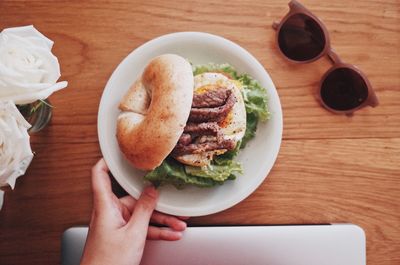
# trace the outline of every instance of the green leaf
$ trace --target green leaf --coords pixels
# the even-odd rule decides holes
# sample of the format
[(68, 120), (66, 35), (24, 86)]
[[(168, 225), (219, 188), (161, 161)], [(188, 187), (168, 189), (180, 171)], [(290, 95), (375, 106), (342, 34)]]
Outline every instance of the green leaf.
[(228, 64), (215, 64), (211, 63), (209, 64), (194, 66), (193, 69), (193, 73), (195, 77), (196, 75), (208, 72), (217, 72), (221, 73), (221, 72), (226, 74), (233, 79), (237, 80), (239, 77), (236, 70), (230, 65)]
[(174, 185), (177, 189), (181, 189), (189, 184), (194, 185), (200, 187), (212, 187), (223, 183), (220, 181), (216, 181), (210, 178), (205, 178), (192, 175), (186, 173), (183, 165), (175, 160), (171, 158), (166, 158), (161, 165), (152, 171), (145, 175), (145, 179), (151, 182), (156, 186), (162, 186), (160, 185), (170, 184)]
[(246, 129), (243, 139), (242, 137), (241, 149), (245, 148), (245, 147), (249, 141), (255, 137), (256, 132), (259, 118), (258, 117), (255, 113), (248, 113), (247, 116), (246, 125)]
[(233, 174), (242, 173), (242, 169), (241, 164), (233, 160), (237, 155), (240, 149), (241, 143), (240, 141), (235, 148), (235, 149), (218, 156), (216, 156), (208, 167), (203, 167), (185, 166), (185, 170), (188, 174), (200, 177), (206, 178), (210, 178), (216, 181), (223, 181), (233, 179), (237, 177)]
[(39, 101), (43, 103), (45, 105), (46, 105), (51, 108), (55, 108), (52, 104), (51, 105), (49, 101), (45, 99), (46, 100), (40, 99)]
[(222, 182), (228, 179), (235, 173), (242, 173), (242, 169), (240, 163), (237, 162), (231, 159), (224, 159), (215, 160), (215, 161), (208, 166), (204, 167), (185, 166), (186, 172), (191, 175), (203, 178), (209, 178), (213, 180), (218, 182)]
[(253, 113), (263, 121), (266, 121), (269, 117), (270, 114), (268, 110), (267, 104), (268, 102), (266, 90), (256, 81), (247, 74), (244, 74), (239, 77), (239, 81), (243, 84), (243, 88), (242, 93), (244, 98), (246, 110), (246, 114)]

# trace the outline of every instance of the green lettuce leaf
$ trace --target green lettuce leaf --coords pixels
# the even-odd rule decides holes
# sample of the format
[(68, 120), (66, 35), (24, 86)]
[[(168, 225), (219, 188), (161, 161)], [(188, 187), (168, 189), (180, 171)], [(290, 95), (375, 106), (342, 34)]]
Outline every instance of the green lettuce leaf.
[(223, 182), (228, 179), (236, 178), (235, 173), (242, 173), (242, 169), (241, 164), (233, 160), (226, 159), (221, 161), (220, 159), (218, 163), (216, 162), (212, 163), (208, 166), (204, 167), (186, 166), (185, 167), (186, 172), (191, 175), (203, 178), (209, 178), (215, 181), (219, 182)]
[(267, 97), (266, 89), (262, 87), (259, 83), (248, 75), (243, 73), (238, 79), (243, 85), (243, 90), (242, 90), (245, 103), (246, 110), (246, 114), (253, 113), (263, 121), (266, 121), (269, 117), (270, 114), (268, 110), (267, 104), (268, 100)]
[(196, 75), (208, 72), (222, 72), (227, 74), (233, 79), (238, 80), (239, 78), (237, 71), (230, 65), (228, 64), (215, 64), (211, 63), (209, 64), (193, 66), (193, 75), (196, 76)]
[(178, 162), (172, 158), (166, 158), (160, 166), (145, 175), (143, 178), (151, 182), (157, 187), (162, 185), (169, 184), (174, 185), (177, 189), (181, 189), (189, 184), (194, 185), (200, 187), (212, 187), (219, 184), (220, 185), (224, 182), (220, 181), (216, 181), (211, 178), (205, 178), (196, 176), (186, 173), (184, 165)]
[(242, 139), (241, 149), (243, 149), (249, 141), (255, 137), (256, 132), (259, 118), (258, 117), (255, 113), (247, 113), (246, 120), (246, 130), (244, 135)]
[(241, 142), (239, 142), (234, 150), (229, 151), (222, 155), (218, 156), (214, 159), (209, 167), (197, 167), (184, 165), (172, 158), (165, 159), (161, 165), (152, 171), (146, 174), (144, 178), (153, 183), (153, 185), (158, 186), (170, 183), (179, 189), (183, 189), (186, 185), (191, 184), (200, 187), (210, 187), (223, 184), (224, 181), (229, 180), (234, 180), (237, 173), (242, 173), (242, 169), (240, 164), (232, 159), (238, 154)]

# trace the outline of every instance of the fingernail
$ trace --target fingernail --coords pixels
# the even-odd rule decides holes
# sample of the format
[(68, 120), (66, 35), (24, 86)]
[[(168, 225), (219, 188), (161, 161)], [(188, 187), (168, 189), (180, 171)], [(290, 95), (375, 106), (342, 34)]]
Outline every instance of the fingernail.
[(154, 186), (149, 186), (145, 188), (144, 193), (149, 196), (153, 198), (157, 198), (158, 193)]
[(187, 228), (187, 224), (185, 222), (181, 221), (173, 228), (177, 231), (183, 231)]
[(182, 238), (183, 234), (182, 232), (175, 232), (175, 234), (178, 238)]
[(166, 237), (174, 240), (178, 240), (182, 238), (183, 234), (182, 232), (172, 231), (168, 231), (167, 235)]

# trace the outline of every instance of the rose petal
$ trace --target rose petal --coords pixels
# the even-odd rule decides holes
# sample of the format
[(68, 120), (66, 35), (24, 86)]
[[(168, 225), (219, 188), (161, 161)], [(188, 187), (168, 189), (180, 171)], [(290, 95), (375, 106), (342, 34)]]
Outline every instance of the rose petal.
[(30, 137), (27, 131), (30, 125), (23, 117), (16, 107), (15, 104), (10, 101), (0, 101), (0, 126), (1, 130), (0, 137), (0, 187), (7, 184), (14, 188), (16, 179), (25, 173), (33, 157), (33, 154), (30, 145)]
[(66, 87), (68, 83), (64, 82), (56, 83), (60, 76), (60, 66), (57, 57), (52, 54), (51, 50), (53, 42), (46, 37), (31, 25), (29, 26), (5, 29), (0, 34), (0, 100), (11, 100), (17, 104), (25, 104), (33, 102), (39, 99), (44, 99), (50, 96), (54, 92)]
[[(6, 80), (6, 82), (12, 84), (16, 81), (24, 83), (37, 83), (41, 82), (54, 84), (60, 77), (60, 68), (58, 60), (47, 47), (39, 46), (32, 43), (27, 39), (17, 36), (8, 36), (6, 43), (0, 44), (0, 68), (1, 78)], [(42, 71), (39, 80), (33, 80), (24, 74), (28, 70), (32, 73), (33, 70)], [(17, 80), (15, 73), (19, 73), (20, 76)], [(11, 51), (12, 55), (9, 54)]]
[(12, 189), (14, 189), (15, 185), (16, 179), (21, 176), (24, 175), (31, 162), (33, 158), (33, 154), (28, 155), (30, 156), (24, 158), (19, 164), (19, 167), (14, 170), (8, 179), (7, 182)]
[(41, 82), (48, 83), (55, 83), (59, 79), (61, 75), (60, 70), (60, 66), (57, 57), (55, 56), (50, 52), (46, 52), (44, 49), (40, 48), (34, 48), (33, 50), (32, 48), (32, 53), (36, 53), (40, 58), (42, 60), (42, 64), (43, 64), (41, 69), (45, 69), (47, 71), (47, 75), (44, 76), (44, 79), (41, 80)]
[(35, 28), (32, 24), (27, 26), (17, 27), (7, 28), (2, 31), (2, 33), (6, 33), (11, 34), (25, 38), (37, 37), (45, 43), (47, 47), (51, 50), (54, 43), (53, 41), (49, 39)]

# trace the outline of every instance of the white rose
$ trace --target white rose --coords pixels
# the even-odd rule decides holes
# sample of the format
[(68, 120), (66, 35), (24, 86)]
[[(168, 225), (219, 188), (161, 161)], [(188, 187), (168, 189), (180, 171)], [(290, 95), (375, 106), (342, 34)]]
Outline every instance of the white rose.
[[(14, 188), (16, 179), (20, 176), (24, 174), (30, 163), (33, 157), (33, 154), (30, 145), (30, 138), (27, 131), (30, 127), (30, 125), (24, 118), (18, 110), (14, 103), (10, 101), (0, 101), (0, 187), (7, 185), (7, 184)], [(0, 205), (2, 204), (3, 198), (2, 199), (3, 192), (0, 192)]]
[(60, 76), (60, 67), (57, 59), (51, 52), (53, 42), (42, 34), (31, 25), (29, 26), (4, 29), (0, 34), (0, 100), (11, 100), (16, 104), (27, 104), (40, 99), (46, 99), (54, 92), (67, 86), (67, 81), (57, 82)]

